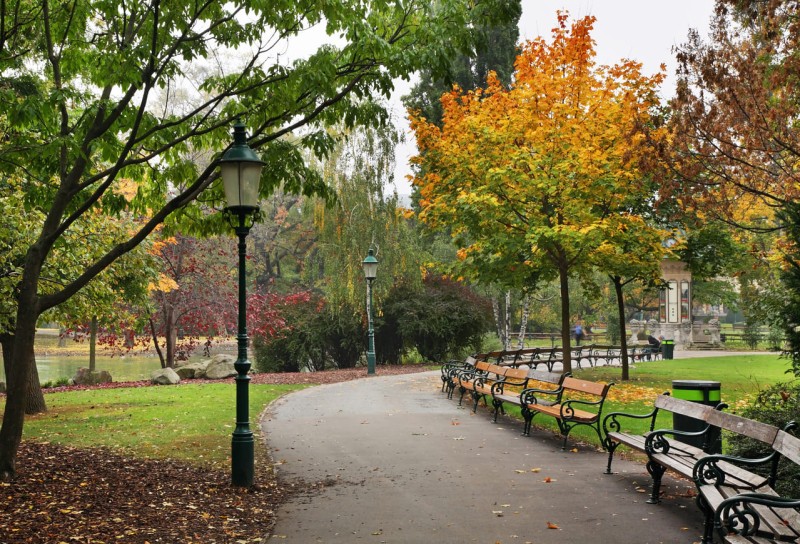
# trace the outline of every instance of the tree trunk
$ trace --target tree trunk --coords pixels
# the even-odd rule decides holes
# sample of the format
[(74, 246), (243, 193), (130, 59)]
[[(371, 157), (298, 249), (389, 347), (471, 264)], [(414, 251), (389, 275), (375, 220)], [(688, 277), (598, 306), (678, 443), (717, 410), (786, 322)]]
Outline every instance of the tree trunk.
[(622, 287), (621, 277), (612, 277), (617, 300), (621, 350), (622, 380), (625, 381), (629, 380), (629, 366), (627, 346), (626, 321), (624, 307), (624, 296)]
[(175, 312), (174, 308), (171, 307), (167, 309), (165, 323), (166, 359), (166, 366), (171, 368), (175, 366), (175, 361), (177, 341), (177, 329), (176, 325)]
[(526, 295), (523, 300), (523, 303), (519, 335), (518, 344), (518, 349), (525, 349), (525, 339), (527, 324), (529, 318), (530, 310), (530, 305), (531, 299), (530, 295)]
[(96, 350), (97, 328), (97, 316), (92, 316), (90, 327), (90, 337), (89, 368), (90, 372), (95, 372), (96, 368)]
[(9, 361), (5, 364), (7, 383), (7, 393), (0, 435), (0, 481), (10, 481), (16, 474), (16, 458), (23, 431), (28, 385), (32, 373), (29, 367), (34, 361), (33, 351), (37, 317), (35, 289), (31, 289), (30, 280), (28, 284), (21, 289), (15, 329), (10, 355), (3, 354)]
[(571, 357), (571, 323), (568, 278), (568, 271), (566, 265), (561, 265), (559, 269), (562, 320), (562, 349), (563, 373), (572, 372)]
[(157, 335), (155, 325), (151, 317), (149, 320), (154, 347), (159, 357), (162, 369), (166, 367), (166, 362), (163, 353), (159, 344)]
[(29, 355), (30, 361), (28, 365), (29, 375), (29, 379), (27, 385), (27, 389), (25, 405), (25, 414), (30, 415), (45, 412), (47, 409), (39, 378), (38, 371), (35, 360), (35, 355), (33, 347)]
[(504, 326), (504, 341), (503, 345), (505, 350), (509, 350), (511, 346), (511, 327), (510, 323), (511, 319), (511, 292), (509, 289), (505, 294), (505, 303)]
[(499, 301), (497, 297), (492, 297), (492, 307), (497, 334), (500, 341), (502, 345), (505, 345), (505, 341), (502, 324), (503, 322), (500, 311)]

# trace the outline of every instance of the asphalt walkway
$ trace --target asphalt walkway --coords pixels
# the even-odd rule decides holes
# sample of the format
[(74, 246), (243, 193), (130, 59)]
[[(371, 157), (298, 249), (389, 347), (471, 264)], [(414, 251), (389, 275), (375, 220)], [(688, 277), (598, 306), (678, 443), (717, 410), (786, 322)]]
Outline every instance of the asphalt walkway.
[(476, 416), (440, 392), (439, 372), (377, 377), (305, 389), (282, 398), (272, 405), (261, 424), (282, 482), (305, 490), (280, 508), (271, 541), (291, 543), (430, 543), (539, 544), (592, 543), (641, 544), (697, 542), (702, 531), (702, 517), (692, 498), (693, 485), (665, 476), (661, 505), (646, 504), (651, 481), (642, 462), (615, 459), (613, 475), (605, 475), (606, 453), (571, 441), (567, 451), (561, 450), (561, 439), (548, 432), (534, 430), (529, 438), (520, 435), (522, 422), (504, 418), (494, 425), (487, 409), (479, 409)]

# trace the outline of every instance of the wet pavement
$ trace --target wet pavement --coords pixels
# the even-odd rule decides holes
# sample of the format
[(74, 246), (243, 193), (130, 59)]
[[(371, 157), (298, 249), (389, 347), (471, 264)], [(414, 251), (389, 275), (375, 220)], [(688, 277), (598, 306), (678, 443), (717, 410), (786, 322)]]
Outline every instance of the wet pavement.
[(521, 436), (522, 422), (502, 417), (495, 425), (488, 410), (482, 408), (474, 415), (440, 392), (439, 372), (381, 377), (379, 368), (377, 377), (305, 389), (277, 400), (260, 423), (282, 482), (305, 489), (279, 509), (271, 541), (291, 543), (433, 543), (538, 544), (591, 543), (641, 544), (698, 542), (703, 518), (693, 500), (693, 484), (664, 476), (664, 500), (658, 505), (646, 504), (651, 481), (642, 462), (615, 459), (612, 476), (604, 474), (608, 455), (593, 447), (570, 440), (567, 451), (561, 449), (561, 439), (550, 432), (534, 430), (530, 437)]

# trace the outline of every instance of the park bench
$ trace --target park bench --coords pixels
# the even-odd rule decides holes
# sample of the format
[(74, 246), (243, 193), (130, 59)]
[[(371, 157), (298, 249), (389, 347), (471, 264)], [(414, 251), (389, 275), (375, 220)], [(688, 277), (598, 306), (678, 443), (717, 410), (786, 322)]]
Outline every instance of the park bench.
[(570, 376), (570, 374), (565, 374), (540, 371), (533, 369), (518, 368), (511, 371), (507, 372), (503, 380), (499, 380), (493, 384), (491, 391), (494, 414), (493, 421), (497, 423), (498, 412), (505, 414), (504, 404), (509, 404), (521, 406), (521, 402), (520, 389), (524, 389), (528, 387), (531, 382), (535, 382), (537, 386), (543, 386), (550, 384), (560, 387), (566, 377)]
[(461, 406), (463, 401), (464, 396), (468, 391), (473, 400), (473, 412), (477, 411), (477, 405), (482, 397), (485, 401), (486, 396), (491, 395), (491, 391), (493, 384), (500, 380), (503, 380), (506, 374), (513, 369), (508, 367), (483, 361), (477, 364), (474, 370), (466, 370), (462, 371), (457, 374), (458, 384), (460, 391), (459, 406)]
[(559, 429), (564, 438), (562, 447), (566, 449), (566, 444), (570, 431), (577, 426), (587, 426), (593, 429), (597, 434), (601, 444), (606, 444), (601, 433), (600, 424), (603, 405), (609, 390), (613, 383), (605, 384), (578, 379), (570, 376), (565, 378), (559, 388), (552, 390), (533, 388), (527, 388), (520, 393), (521, 408), (525, 423), (523, 434), (529, 435), (533, 417), (539, 414), (548, 415), (556, 419)]
[[(790, 462), (800, 466), (800, 439), (787, 432), (798, 427), (793, 421), (782, 430), (756, 421), (746, 420), (735, 432), (746, 431), (748, 436), (766, 443), (772, 437), (770, 447), (771, 453), (760, 459), (744, 459), (721, 454), (707, 456), (699, 460), (692, 471), (698, 491), (698, 504), (705, 515), (705, 526), (702, 544), (712, 544), (715, 531), (721, 540), (730, 544), (768, 544), (780, 542), (797, 542), (800, 538), (800, 498), (782, 497), (774, 490), (778, 464)], [(750, 466), (765, 465), (769, 467), (769, 477), (753, 475), (745, 481), (732, 477), (730, 466)]]
[[(654, 480), (649, 503), (659, 503), (661, 478), (668, 468), (683, 476), (691, 478), (693, 474), (693, 467), (700, 458), (704, 457), (713, 446), (712, 441), (718, 437), (718, 433), (710, 423), (715, 414), (719, 414), (726, 405), (722, 404), (715, 407), (672, 397), (667, 392), (655, 398), (653, 410), (645, 414), (636, 414), (617, 412), (606, 415), (602, 425), (606, 440), (608, 455), (606, 474), (611, 474), (611, 467), (616, 450), (621, 444), (648, 455), (647, 469)], [(701, 421), (705, 424), (701, 430), (693, 432), (670, 429), (654, 430), (657, 416), (662, 410)], [(632, 419), (649, 420), (648, 431), (643, 434), (635, 434), (627, 432), (623, 429), (623, 421)], [(704, 445), (699, 447), (676, 440), (667, 440), (668, 435), (684, 438)]]
[(485, 354), (476, 354), (467, 357), (464, 361), (452, 360), (442, 364), (441, 370), (442, 392), (449, 391), (453, 375), (459, 371), (474, 368), (476, 363), (481, 360), (484, 360)]

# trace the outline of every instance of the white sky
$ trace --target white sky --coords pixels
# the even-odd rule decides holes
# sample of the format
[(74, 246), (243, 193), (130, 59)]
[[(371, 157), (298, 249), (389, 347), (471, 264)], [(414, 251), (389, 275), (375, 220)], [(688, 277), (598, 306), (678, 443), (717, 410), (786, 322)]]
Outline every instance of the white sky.
[[(687, 33), (690, 28), (697, 29), (702, 35), (706, 35), (713, 8), (713, 0), (522, 0), (523, 11), (520, 23), (520, 40), (529, 40), (541, 35), (549, 39), (552, 29), (556, 24), (556, 13), (559, 9), (569, 11), (570, 20), (592, 14), (597, 18), (593, 33), (598, 64), (616, 64), (622, 57), (643, 62), (643, 70), (646, 75), (657, 72), (661, 63), (667, 64), (667, 79), (662, 88), (662, 96), (667, 97), (673, 95), (675, 62), (671, 51), (673, 47), (686, 41)], [(407, 142), (397, 148), (397, 167), (395, 173), (395, 184), (399, 194), (410, 194), (411, 188), (405, 177), (411, 172), (407, 160), (417, 152), (398, 97), (408, 93), (411, 84), (400, 81), (391, 102), (397, 120), (401, 119)]]

